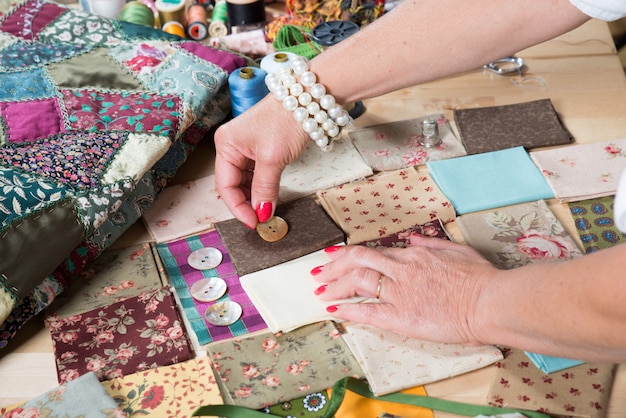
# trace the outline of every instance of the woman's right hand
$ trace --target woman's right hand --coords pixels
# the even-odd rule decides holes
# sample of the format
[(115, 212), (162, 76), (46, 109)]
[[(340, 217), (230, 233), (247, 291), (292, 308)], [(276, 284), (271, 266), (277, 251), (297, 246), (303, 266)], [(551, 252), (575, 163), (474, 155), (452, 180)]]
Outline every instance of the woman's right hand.
[(250, 228), (255, 228), (258, 222), (265, 222), (273, 215), (277, 202), (281, 175), (285, 167), (299, 156), (310, 140), (298, 122), (294, 120), (292, 114), (284, 109), (281, 103), (273, 98), (270, 94), (261, 101), (217, 129), (215, 134), (216, 160), (215, 164), (216, 184), (217, 191), (233, 215)]

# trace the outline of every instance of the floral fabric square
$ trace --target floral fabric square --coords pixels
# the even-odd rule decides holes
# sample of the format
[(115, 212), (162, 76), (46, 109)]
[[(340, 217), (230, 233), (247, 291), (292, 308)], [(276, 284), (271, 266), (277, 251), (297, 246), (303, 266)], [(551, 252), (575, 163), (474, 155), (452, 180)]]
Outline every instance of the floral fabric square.
[(531, 158), (540, 169), (543, 175), (554, 192), (554, 196), (562, 201), (577, 201), (615, 194), (620, 177), (626, 166), (626, 139), (620, 139), (587, 144), (578, 144), (566, 147), (530, 152)]
[(553, 198), (554, 195), (546, 180), (522, 146), (498, 151), (473, 155), (446, 160), (429, 162), (427, 166), (430, 173), (443, 193), (448, 196), (458, 215), (536, 200)]
[(593, 364), (589, 363), (570, 368), (559, 372), (547, 374), (534, 367), (526, 355), (522, 351), (503, 347), (504, 359), (495, 363), (496, 369), (496, 374), (488, 392), (488, 402), (497, 406), (539, 411), (550, 415), (586, 418), (596, 418), (605, 416), (613, 383), (616, 366), (609, 364)]
[[(374, 171), (393, 171), (424, 164), (428, 161), (445, 159), (466, 155), (464, 147), (454, 134), (446, 117), (442, 114), (435, 114), (423, 117), (387, 123), (349, 131), (348, 134), (363, 157)], [(421, 145), (422, 135), (422, 122), (431, 119), (436, 120), (441, 143), (437, 147), (428, 148)]]
[(317, 192), (320, 203), (335, 222), (346, 233), (349, 244), (372, 240), (402, 231), (413, 225), (425, 223), (437, 219), (445, 223), (455, 220), (455, 210), (428, 173), (418, 172), (414, 167), (371, 177), (362, 181), (341, 185), (334, 188)]
[(614, 204), (615, 196), (608, 196), (599, 198), (567, 203), (574, 220), (576, 228), (584, 249), (586, 253), (590, 253), (622, 243), (626, 238), (626, 233), (623, 233), (616, 227), (614, 219)]
[(358, 244), (373, 248), (405, 248), (410, 245), (410, 236), (413, 234), (418, 234), (432, 238), (451, 239), (440, 219), (436, 220), (419, 225), (415, 225), (403, 231), (373, 240), (363, 242)]
[(345, 323), (344, 339), (357, 359), (363, 370), (373, 393), (379, 396), (434, 382), (486, 367), (503, 358), (501, 351), (493, 346), (481, 346), (473, 347), (456, 344), (441, 344), (409, 338), (365, 324)]
[(548, 98), (534, 101), (507, 105), (469, 109), (454, 109), (454, 119), (464, 146), (468, 154), (477, 154), (521, 146), (527, 149), (548, 146), (567, 144), (572, 141), (572, 137), (562, 124), (560, 119), (552, 103)]
[[(328, 255), (322, 250), (241, 277), (241, 285), (259, 311), (271, 332), (291, 331), (301, 326), (332, 318), (326, 310), (326, 306), (343, 301), (322, 301), (314, 295), (314, 290), (321, 285), (311, 277), (310, 271), (317, 266), (322, 265), (329, 261)], [(357, 302), (366, 298), (354, 297), (350, 301)]]
[(280, 205), (276, 208), (275, 215), (282, 217), (287, 223), (289, 232), (281, 239), (274, 242), (268, 242), (262, 239), (255, 230), (251, 230), (238, 220), (232, 219), (216, 223), (215, 227), (230, 255), (233, 264), (237, 272), (241, 276), (248, 274), (289, 261), (324, 248), (344, 241), (344, 234), (331, 219), (320, 205), (310, 196)]
[(61, 384), (60, 386), (17, 406), (6, 409), (1, 417), (6, 418), (41, 417), (70, 417), (93, 418), (111, 418), (125, 416), (111, 396), (104, 390), (94, 373), (89, 372), (72, 381)]
[(545, 202), (541, 201), (505, 207), (490, 211), (463, 215), (457, 218), (457, 225), (468, 244), (478, 251), (496, 266), (503, 269), (510, 269), (534, 263), (569, 259), (583, 255), (576, 243), (567, 232)]
[[(227, 251), (216, 231), (212, 230), (206, 233), (167, 243), (157, 244), (157, 248), (172, 284), (181, 303), (183, 314), (194, 332), (199, 344), (203, 345), (211, 342), (230, 338), (267, 328), (266, 324), (248, 295), (244, 290)], [(228, 326), (220, 326), (209, 323), (205, 316), (205, 312), (214, 305), (229, 300), (236, 302), (242, 307), (241, 317), (234, 323)], [(202, 301), (193, 296), (192, 289), (195, 283), (211, 277), (218, 277), (224, 280), (226, 287), (226, 293), (214, 302)], [(218, 249), (222, 255), (222, 260), (215, 268), (200, 270), (192, 267), (189, 263), (190, 253), (207, 247)]]
[(222, 399), (209, 358), (207, 356), (170, 365), (147, 370), (110, 380), (101, 382), (102, 387), (115, 401), (120, 409), (127, 417), (142, 416), (152, 416), (162, 418), (177, 418), (190, 417), (199, 406), (224, 403)]
[(50, 330), (59, 379), (61, 383), (71, 381), (89, 372), (95, 373), (99, 380), (106, 380), (148, 369), (188, 360), (193, 354), (171, 292), (167, 287), (154, 292), (143, 294), (135, 298), (127, 299), (103, 308), (63, 318), (57, 317), (48, 317), (47, 324)]
[(336, 142), (332, 153), (324, 152), (314, 143), (310, 142), (298, 159), (287, 166), (281, 176), (279, 195), (279, 202), (283, 203), (308, 196), (318, 191), (367, 177), (373, 174), (372, 170), (350, 141), (344, 140)]
[(202, 178), (184, 183), (166, 187), (157, 197), (152, 205), (143, 215), (143, 221), (152, 238), (158, 243), (162, 243), (201, 233), (212, 229), (215, 223), (234, 218), (215, 190), (215, 176), (211, 175)]
[(362, 377), (363, 372), (332, 322), (325, 321), (305, 326), (291, 332), (275, 334), (268, 332), (253, 335), (245, 338), (215, 343), (208, 346), (209, 355), (213, 361), (217, 379), (221, 387), (225, 403), (256, 409), (267, 407), (330, 388), (338, 380), (347, 376)]
[(106, 250), (83, 270), (79, 278), (66, 293), (61, 294), (45, 311), (49, 314), (53, 314), (59, 317), (68, 317), (101, 308), (129, 298), (136, 297), (142, 293), (150, 293), (162, 288), (168, 283), (164, 270), (156, 251), (151, 244), (146, 243), (125, 248)]

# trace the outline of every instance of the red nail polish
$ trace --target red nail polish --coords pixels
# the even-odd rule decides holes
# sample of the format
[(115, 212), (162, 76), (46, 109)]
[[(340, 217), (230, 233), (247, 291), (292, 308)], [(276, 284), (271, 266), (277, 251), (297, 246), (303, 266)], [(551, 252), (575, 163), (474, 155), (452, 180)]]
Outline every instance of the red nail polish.
[(256, 208), (256, 214), (259, 222), (264, 223), (262, 222), (267, 222), (270, 218), (272, 214), (273, 206), (271, 202), (259, 202)]
[(318, 267), (314, 267), (310, 272), (311, 275), (318, 275), (323, 270), (323, 266), (316, 266)]
[(339, 307), (339, 305), (330, 305), (326, 307), (326, 311), (330, 313), (333, 313), (337, 311)]
[(326, 284), (319, 286), (314, 292), (315, 295), (319, 295), (323, 293), (326, 289), (328, 285)]
[(342, 247), (340, 246), (334, 245), (326, 248), (323, 250), (327, 253), (332, 253), (336, 251)]

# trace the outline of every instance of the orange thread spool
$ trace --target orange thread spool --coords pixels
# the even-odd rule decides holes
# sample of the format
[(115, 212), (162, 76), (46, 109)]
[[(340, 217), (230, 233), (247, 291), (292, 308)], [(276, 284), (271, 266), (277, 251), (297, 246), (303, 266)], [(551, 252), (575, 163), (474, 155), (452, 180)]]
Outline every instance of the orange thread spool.
[(207, 17), (207, 13), (205, 9), (202, 5), (198, 4), (194, 4), (188, 7), (187, 14), (187, 33), (190, 38), (196, 40), (201, 40), (206, 38), (208, 34)]
[(185, 38), (185, 29), (183, 25), (179, 22), (177, 21), (168, 21), (170, 22), (166, 22), (161, 29), (165, 32)]

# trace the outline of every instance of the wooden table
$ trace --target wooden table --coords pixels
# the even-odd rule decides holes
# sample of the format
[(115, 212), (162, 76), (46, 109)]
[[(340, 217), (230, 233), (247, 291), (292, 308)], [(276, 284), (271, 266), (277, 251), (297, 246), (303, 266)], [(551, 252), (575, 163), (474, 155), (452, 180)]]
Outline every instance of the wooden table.
[[(365, 101), (366, 112), (355, 121), (356, 128), (444, 111), (454, 126), (452, 109), (508, 104), (546, 98), (550, 99), (578, 144), (626, 137), (626, 79), (606, 23), (592, 20), (576, 30), (550, 41), (522, 51), (517, 55), (524, 58), (527, 68), (524, 75), (499, 76), (482, 69), (424, 84)], [(28, 400), (58, 385), (50, 335), (40, 319), (34, 319), (25, 326), (7, 348), (0, 351), (0, 407)], [(447, 399), (473, 403), (485, 403), (487, 391), (495, 373), (494, 368), (486, 368), (426, 386), (430, 395)], [(205, 176), (213, 172), (213, 151), (210, 141), (202, 141), (197, 150), (181, 168), (174, 181), (179, 183)], [(626, 364), (619, 367), (607, 417), (612, 418), (626, 417)], [(148, 242), (151, 238), (139, 221), (114, 246), (124, 247), (141, 242)], [(579, 239), (566, 205), (551, 200), (550, 206), (574, 238)], [(457, 227), (453, 224), (448, 226), (455, 237), (460, 238)], [(437, 417), (450, 417), (454, 415), (440, 413)]]

